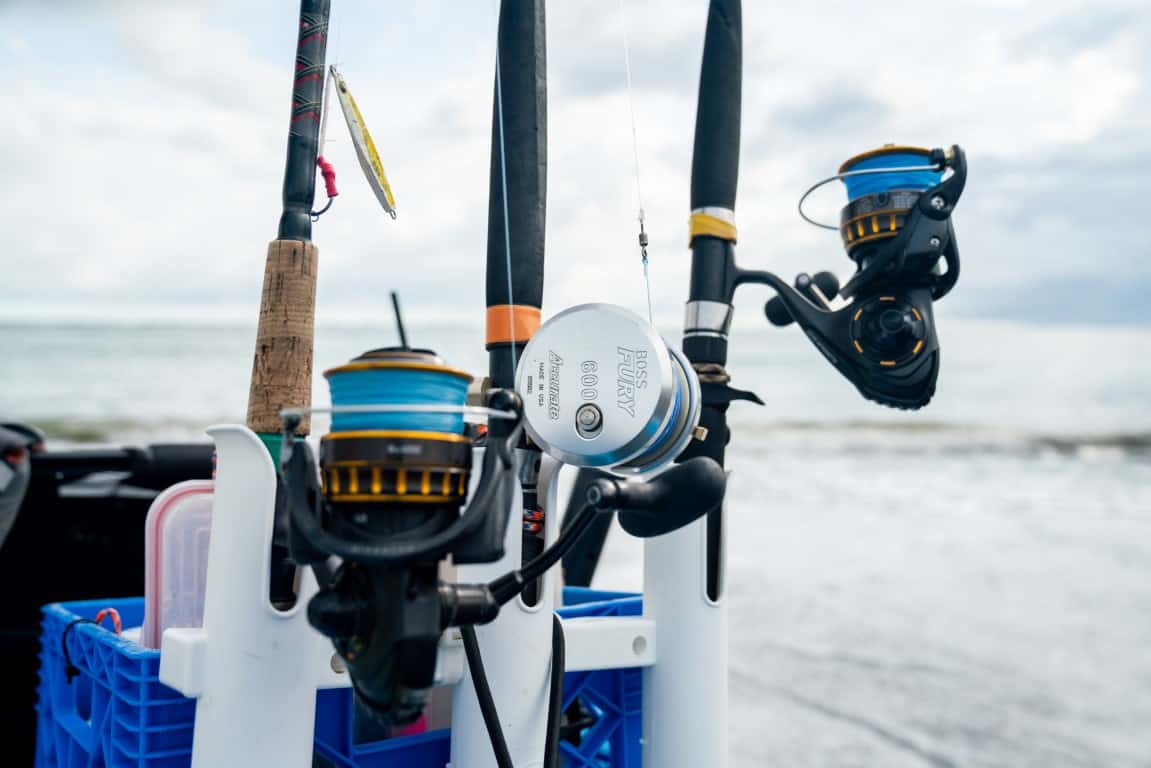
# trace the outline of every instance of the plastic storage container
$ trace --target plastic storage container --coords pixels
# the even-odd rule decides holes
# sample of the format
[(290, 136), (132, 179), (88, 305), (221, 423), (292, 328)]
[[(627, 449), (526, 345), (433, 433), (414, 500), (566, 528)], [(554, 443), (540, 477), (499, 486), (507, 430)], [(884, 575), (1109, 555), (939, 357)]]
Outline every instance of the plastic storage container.
[(210, 480), (190, 480), (173, 485), (158, 496), (149, 509), (145, 525), (145, 611), (140, 643), (147, 648), (158, 648), (165, 629), (172, 627), (202, 627), (214, 483)]
[[(67, 650), (79, 674), (68, 683), (63, 645), (65, 629), (77, 619), (91, 619), (104, 607), (117, 608), (127, 628), (143, 621), (143, 598), (50, 604), (43, 611), (36, 760), (35, 768), (189, 768), (196, 703), (158, 681), (160, 654), (96, 625), (81, 622), (66, 634)], [(564, 709), (578, 697), (596, 721), (582, 731), (578, 745), (561, 743), (567, 766), (638, 768), (640, 764), (642, 674), (638, 668), (569, 673), (565, 676)], [(445, 730), (369, 743), (355, 743), (352, 692), (346, 688), (318, 692), (315, 737), (316, 754), (338, 768), (443, 768), (449, 760), (450, 734)], [(570, 588), (564, 591), (565, 606), (558, 611), (562, 617), (640, 615), (641, 598), (631, 595)]]

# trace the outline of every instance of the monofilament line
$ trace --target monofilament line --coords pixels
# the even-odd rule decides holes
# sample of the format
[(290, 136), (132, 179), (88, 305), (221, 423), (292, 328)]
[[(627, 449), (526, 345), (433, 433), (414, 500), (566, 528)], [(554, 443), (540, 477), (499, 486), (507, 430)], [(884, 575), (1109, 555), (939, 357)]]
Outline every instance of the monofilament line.
[(645, 284), (649, 324), (654, 324), (653, 319), (651, 289), (648, 266), (647, 243), (648, 239), (645, 229), (645, 220), (638, 149), (638, 136), (636, 115), (632, 91), (632, 79), (630, 57), (630, 45), (625, 0), (619, 0), (619, 4), (623, 39), (626, 86), (631, 125), (633, 158), (638, 213), (637, 217), (640, 229), (639, 240), (641, 251), (641, 259)]

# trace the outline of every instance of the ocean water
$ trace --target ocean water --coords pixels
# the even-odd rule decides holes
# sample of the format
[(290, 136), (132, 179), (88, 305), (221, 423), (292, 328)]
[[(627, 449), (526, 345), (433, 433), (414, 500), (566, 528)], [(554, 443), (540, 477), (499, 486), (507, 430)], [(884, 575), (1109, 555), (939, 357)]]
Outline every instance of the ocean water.
[[(797, 333), (742, 325), (732, 334), (732, 385), (758, 392), (767, 405), (735, 404), (731, 416), (727, 597), (731, 612), (732, 764), (740, 766), (1151, 767), (1151, 329), (1032, 327), (942, 317), (943, 374), (932, 406), (914, 415), (887, 410), (861, 400)], [(196, 437), (209, 423), (243, 420), (254, 330), (247, 326), (51, 325), (0, 325), (0, 418), (38, 422), (60, 441), (137, 441)], [(416, 322), (410, 332), (415, 344), (434, 347), (455, 365), (480, 372), (485, 364), (479, 329)], [(320, 327), (317, 336), (317, 372), (394, 338), (390, 327)], [(615, 529), (608, 543), (596, 586), (639, 588), (643, 546)], [(320, 375), (313, 401), (328, 402)]]

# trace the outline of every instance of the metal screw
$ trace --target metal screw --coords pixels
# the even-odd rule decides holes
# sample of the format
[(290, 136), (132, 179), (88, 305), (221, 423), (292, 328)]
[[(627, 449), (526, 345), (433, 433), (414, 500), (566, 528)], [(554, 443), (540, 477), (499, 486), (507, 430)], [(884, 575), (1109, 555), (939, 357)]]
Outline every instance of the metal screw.
[(946, 201), (940, 196), (935, 196), (930, 200), (930, 204), (934, 209), (938, 211), (943, 209), (946, 205)]
[(602, 427), (602, 414), (599, 408), (593, 404), (589, 403), (585, 403), (576, 411), (576, 421), (577, 431), (582, 437), (589, 438), (594, 437), (599, 434)]
[(930, 237), (929, 241), (930, 247), (937, 248), (941, 245), (941, 241), (939, 237)]

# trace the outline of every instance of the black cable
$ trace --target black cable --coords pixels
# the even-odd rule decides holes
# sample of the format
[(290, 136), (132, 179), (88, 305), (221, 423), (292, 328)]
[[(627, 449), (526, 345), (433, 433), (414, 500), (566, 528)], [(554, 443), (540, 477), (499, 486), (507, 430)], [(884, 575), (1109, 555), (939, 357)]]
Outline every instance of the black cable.
[(86, 618), (76, 618), (69, 623), (64, 629), (61, 635), (60, 642), (62, 653), (65, 663), (65, 671), (67, 684), (71, 684), (74, 678), (81, 674), (82, 670), (75, 665), (71, 657), (69, 648), (67, 641), (68, 636), (77, 625), (84, 623), (97, 624), (94, 620)]
[(474, 627), (469, 625), (460, 627), (466, 656), (473, 683), (476, 691), (478, 703), (497, 763), (498, 768), (515, 768), (502, 730), (489, 683), (484, 668)]
[(550, 693), (543, 768), (559, 768), (559, 755), (560, 727), (563, 709), (563, 685), (566, 662), (566, 644), (561, 620), (553, 613), (552, 655), (550, 677)]

